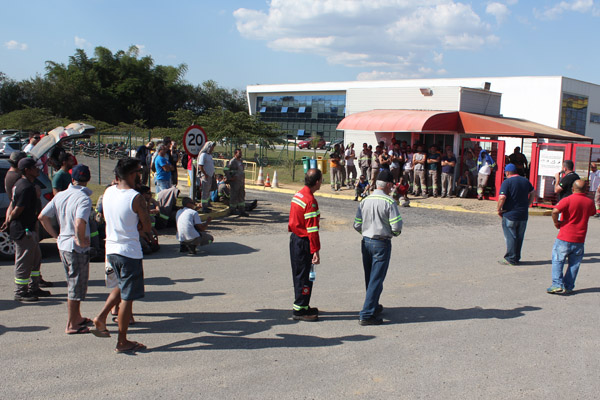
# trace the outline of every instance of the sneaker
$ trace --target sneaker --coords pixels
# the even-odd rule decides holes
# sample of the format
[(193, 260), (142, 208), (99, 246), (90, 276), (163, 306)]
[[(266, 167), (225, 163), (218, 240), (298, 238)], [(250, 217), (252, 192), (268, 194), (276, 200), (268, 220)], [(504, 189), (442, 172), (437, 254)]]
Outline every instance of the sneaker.
[(562, 294), (565, 292), (563, 288), (554, 286), (550, 286), (552, 287), (547, 288), (547, 293), (550, 294)]
[(384, 308), (381, 304), (378, 304), (375, 311), (374, 315), (377, 316), (381, 314), (383, 312)]
[(293, 317), (292, 315), (293, 320), (308, 321), (317, 321), (318, 319), (318, 309), (309, 307), (307, 310), (293, 311)]
[(41, 287), (50, 288), (48, 287), (53, 287), (53, 284), (54, 283), (43, 280), (43, 278), (40, 278), (39, 285)]
[(374, 316), (373, 316), (366, 319), (359, 319), (359, 325), (363, 326), (374, 325), (381, 325), (383, 322), (383, 320)]
[(39, 288), (37, 290), (30, 292), (33, 296), (38, 297), (47, 297), (51, 296), (51, 292), (49, 291), (43, 290)]
[(27, 292), (23, 294), (15, 294), (14, 299), (15, 301), (26, 302), (36, 302), (40, 299), (38, 297), (34, 295), (30, 292)]
[(574, 292), (574, 290), (572, 289), (564, 289), (562, 293), (562, 295), (572, 295)]
[(516, 266), (516, 264), (512, 263), (505, 259), (501, 259), (503, 260), (499, 260), (498, 263), (502, 265), (511, 266)]

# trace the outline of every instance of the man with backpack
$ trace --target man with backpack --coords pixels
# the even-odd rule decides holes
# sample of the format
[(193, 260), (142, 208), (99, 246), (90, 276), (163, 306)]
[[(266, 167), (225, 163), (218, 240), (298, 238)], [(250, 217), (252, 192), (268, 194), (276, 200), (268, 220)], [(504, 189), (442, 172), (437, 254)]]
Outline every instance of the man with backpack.
[(136, 158), (140, 160), (141, 165), (142, 169), (142, 185), (149, 185), (150, 165), (152, 158), (152, 150), (154, 147), (154, 142), (150, 141), (145, 145), (139, 146), (136, 152)]

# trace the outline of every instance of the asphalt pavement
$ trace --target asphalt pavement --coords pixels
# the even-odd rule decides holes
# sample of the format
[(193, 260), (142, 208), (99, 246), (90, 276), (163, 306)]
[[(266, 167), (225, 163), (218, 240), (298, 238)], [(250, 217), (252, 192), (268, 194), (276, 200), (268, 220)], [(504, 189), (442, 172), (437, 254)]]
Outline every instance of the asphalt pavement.
[[(288, 248), (287, 217), (290, 195), (248, 190), (247, 198), (259, 198), (259, 206), (250, 218), (228, 217), (211, 225), (216, 242), (202, 249), (197, 256), (181, 255), (173, 235), (161, 236), (161, 251), (144, 260), (146, 297), (133, 305), (137, 323), (130, 328), (130, 338), (148, 345), (148, 351), (133, 355), (115, 354), (116, 324), (108, 322), (112, 338), (102, 339), (89, 335), (66, 335), (66, 286), (63, 269), (53, 243), (45, 241), (44, 278), (58, 283), (51, 297), (32, 305), (13, 302), (13, 264), (0, 263), (0, 344), (2, 351), (2, 399), (90, 398), (138, 398), (363, 399), (528, 399), (559, 398), (596, 399), (600, 390), (599, 338), (600, 252), (596, 241), (600, 234), (600, 221), (591, 220), (586, 252), (574, 295), (565, 297), (544, 293), (550, 282), (551, 251), (556, 232), (549, 217), (530, 217), (524, 246), (522, 266), (508, 267), (497, 264), (506, 250), (498, 216), (412, 208), (401, 210), (405, 226), (401, 236), (393, 240), (392, 260), (382, 296), (384, 325), (362, 327), (356, 322), (365, 295), (358, 234), (351, 228), (356, 202), (333, 199), (318, 199), (322, 212), (322, 264), (318, 266), (311, 305), (321, 309), (320, 322), (297, 322), (290, 320), (293, 295)], [(91, 264), (88, 298), (82, 304), (83, 315), (92, 318), (100, 310), (109, 291), (104, 286), (103, 263)]]

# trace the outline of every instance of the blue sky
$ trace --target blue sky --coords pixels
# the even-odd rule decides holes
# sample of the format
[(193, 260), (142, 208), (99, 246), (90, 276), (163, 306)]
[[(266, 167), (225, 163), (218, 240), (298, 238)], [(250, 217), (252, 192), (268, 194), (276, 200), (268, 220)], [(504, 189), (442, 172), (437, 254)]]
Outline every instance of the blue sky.
[(224, 87), (243, 89), (249, 84), (312, 82), (366, 79), (385, 79), (536, 75), (562, 75), (599, 84), (598, 67), (600, 60), (597, 39), (600, 35), (600, 2), (591, 0), (503, 0), (483, 1), (417, 0), (273, 0), (269, 1), (203, 0), (160, 1), (156, 0), (16, 1), (0, 0), (3, 18), (0, 34), (0, 71), (17, 80), (26, 79), (45, 72), (45, 60), (66, 63), (77, 47), (92, 55), (95, 46), (104, 46), (116, 52), (137, 44), (142, 55), (151, 55), (157, 64), (169, 65), (188, 64), (188, 72), (185, 78), (194, 85), (211, 78)]

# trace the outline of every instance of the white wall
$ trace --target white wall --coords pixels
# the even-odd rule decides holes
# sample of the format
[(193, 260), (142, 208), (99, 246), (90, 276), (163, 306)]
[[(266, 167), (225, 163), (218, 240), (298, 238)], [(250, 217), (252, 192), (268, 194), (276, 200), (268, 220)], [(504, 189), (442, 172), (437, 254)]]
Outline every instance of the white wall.
[(429, 86), (433, 94), (432, 96), (423, 96), (418, 87), (391, 87), (363, 88), (352, 88), (348, 89), (346, 97), (346, 115), (377, 109), (401, 109), (424, 110), (458, 111), (460, 99), (460, 87), (433, 87)]

